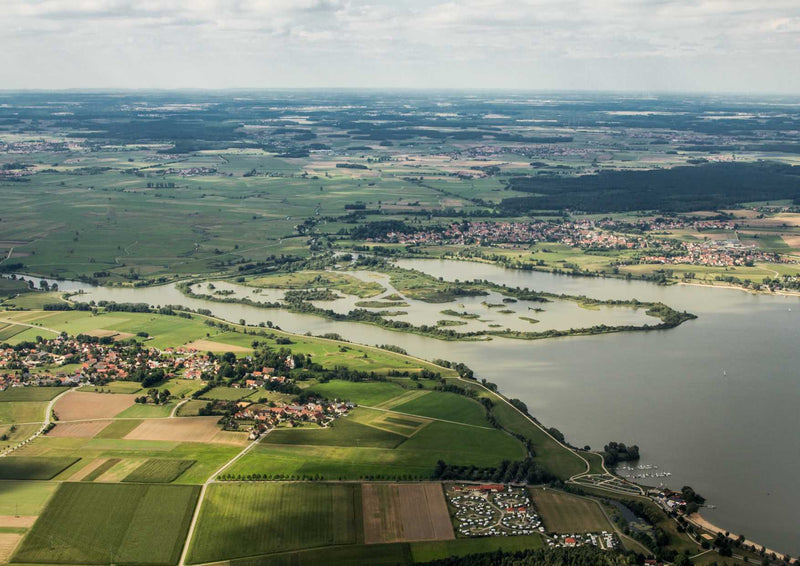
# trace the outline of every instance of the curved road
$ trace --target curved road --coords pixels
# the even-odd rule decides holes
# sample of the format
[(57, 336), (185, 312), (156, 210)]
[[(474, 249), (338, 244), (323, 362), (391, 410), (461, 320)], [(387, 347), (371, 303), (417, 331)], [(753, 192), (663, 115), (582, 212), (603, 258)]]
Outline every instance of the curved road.
[(30, 437), (14, 446), (5, 450), (4, 452), (0, 453), (0, 457), (6, 456), (12, 452), (25, 445), (44, 433), (49, 425), (51, 424), (51, 417), (53, 410), (53, 408), (58, 400), (69, 393), (74, 390), (70, 388), (53, 398), (48, 404), (46, 408), (45, 419), (39, 430)]

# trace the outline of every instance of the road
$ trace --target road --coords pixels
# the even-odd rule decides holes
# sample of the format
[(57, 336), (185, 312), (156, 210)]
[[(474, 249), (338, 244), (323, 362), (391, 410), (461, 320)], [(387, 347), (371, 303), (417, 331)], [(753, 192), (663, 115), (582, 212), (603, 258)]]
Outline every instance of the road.
[(53, 398), (48, 404), (45, 411), (45, 419), (40, 429), (29, 438), (6, 450), (0, 454), (0, 458), (7, 455), (30, 442), (45, 432), (47, 428), (51, 423), (51, 417), (53, 410), (53, 408), (59, 399), (73, 391), (73, 389), (67, 389), (67, 390)]
[(223, 472), (242, 457), (259, 443), (271, 431), (267, 431), (257, 440), (252, 442), (241, 451), (212, 474), (209, 477), (202, 485), (200, 494), (197, 501), (190, 525), (181, 554), (179, 562), (179, 566), (185, 566), (189, 548), (197, 523), (202, 505), (207, 489), (210, 484), (215, 482), (217, 476)]
[(14, 250), (14, 249), (13, 245), (8, 252), (7, 256), (1, 260), (0, 259), (0, 264), (4, 263), (6, 261), (11, 258)]
[(359, 405), (359, 407), (367, 409), (379, 411), (421, 419), (442, 422), (488, 430), (495, 430), (494, 428), (488, 427), (443, 419), (401, 412), (388, 409), (364, 405)]
[(58, 335), (62, 331), (49, 328), (43, 326), (26, 323), (5, 319), (0, 319), (0, 323), (4, 323), (9, 324), (22, 326), (37, 329), (48, 331)]

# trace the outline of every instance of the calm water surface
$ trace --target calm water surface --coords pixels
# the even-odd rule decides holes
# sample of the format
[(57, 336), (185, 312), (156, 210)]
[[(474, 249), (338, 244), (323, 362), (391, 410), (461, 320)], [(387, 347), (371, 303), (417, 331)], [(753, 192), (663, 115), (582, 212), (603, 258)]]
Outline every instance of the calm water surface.
[[(446, 342), (353, 323), (332, 322), (313, 316), (187, 298), (172, 286), (134, 289), (94, 288), (74, 282), (58, 282), (62, 290), (86, 289), (88, 293), (77, 300), (106, 300), (174, 304), (207, 309), (226, 320), (270, 321), (291, 332), (320, 334), (333, 331), (352, 341), (367, 344), (393, 343), (420, 357), (457, 360), (467, 363), (477, 374), (497, 383), (505, 394), (522, 399), (540, 420), (563, 431), (572, 444), (600, 448), (611, 439), (640, 445), (644, 463), (672, 473), (671, 478), (645, 480), (653, 486), (664, 480), (673, 489), (690, 484), (717, 507), (704, 510), (702, 515), (726, 529), (796, 556), (800, 550), (800, 298), (751, 295), (740, 291), (686, 286), (660, 287), (649, 283), (573, 277), (502, 269), (496, 266), (444, 260), (402, 260), (398, 264), (450, 280), (488, 279), (497, 283), (559, 293), (582, 294), (596, 298), (659, 301), (700, 316), (672, 330), (531, 341), (496, 339), (486, 342)], [(431, 305), (429, 317), (435, 313), (451, 305)]]

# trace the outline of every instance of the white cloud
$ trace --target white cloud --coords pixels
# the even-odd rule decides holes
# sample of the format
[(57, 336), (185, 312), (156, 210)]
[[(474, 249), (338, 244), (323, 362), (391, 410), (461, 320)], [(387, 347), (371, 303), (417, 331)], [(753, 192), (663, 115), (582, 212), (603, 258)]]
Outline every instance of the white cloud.
[(145, 0), (0, 0), (0, 62), (4, 70), (4, 87), (169, 87), (372, 86), (538, 88), (587, 88), (800, 91), (800, 77), (786, 71), (800, 64), (800, 5), (794, 0), (771, 0), (768, 4), (745, 0)]

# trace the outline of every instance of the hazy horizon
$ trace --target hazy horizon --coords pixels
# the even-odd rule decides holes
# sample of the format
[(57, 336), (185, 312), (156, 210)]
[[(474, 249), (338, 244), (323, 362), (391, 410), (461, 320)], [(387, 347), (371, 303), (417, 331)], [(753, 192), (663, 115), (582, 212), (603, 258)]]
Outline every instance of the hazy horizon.
[(558, 1), (466, 0), (461, 2), (425, 1), (300, 0), (289, 2), (246, 0), (151, 1), (115, 0), (11, 0), (4, 3), (4, 17), (0, 22), (0, 61), (5, 71), (2, 88), (8, 90), (228, 90), (295, 89), (460, 90), (800, 95), (800, 76), (790, 71), (800, 67), (800, 7), (793, 0), (777, 0), (761, 6), (740, 0), (639, 0)]

